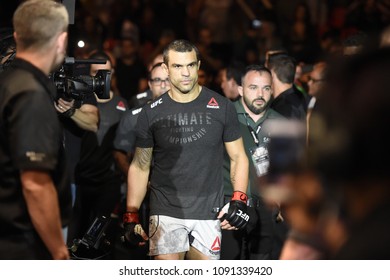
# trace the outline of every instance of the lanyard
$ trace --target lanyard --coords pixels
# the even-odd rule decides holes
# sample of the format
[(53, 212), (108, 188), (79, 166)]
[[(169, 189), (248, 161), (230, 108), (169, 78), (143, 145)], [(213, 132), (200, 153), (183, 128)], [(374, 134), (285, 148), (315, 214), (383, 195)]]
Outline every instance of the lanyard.
[(257, 137), (257, 136), (259, 133), (261, 129), (261, 125), (258, 125), (256, 129), (256, 131), (251, 127), (248, 121), (247, 116), (248, 115), (244, 114), (248, 129), (253, 139), (254, 143), (258, 146), (259, 146), (259, 141)]

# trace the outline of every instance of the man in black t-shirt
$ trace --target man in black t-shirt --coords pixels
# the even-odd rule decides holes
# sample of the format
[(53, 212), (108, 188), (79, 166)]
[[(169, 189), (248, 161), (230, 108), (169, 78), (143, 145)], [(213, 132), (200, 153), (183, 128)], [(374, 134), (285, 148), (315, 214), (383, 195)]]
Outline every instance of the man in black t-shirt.
[[(243, 145), (236, 113), (233, 104), (226, 98), (198, 84), (197, 77), (200, 64), (199, 53), (195, 46), (184, 40), (175, 40), (164, 51), (164, 62), (163, 67), (169, 76), (170, 90), (143, 108), (139, 116), (136, 129), (136, 148), (133, 160), (130, 166), (128, 176), (127, 211), (124, 215), (125, 236), (131, 243), (142, 244), (149, 239), (149, 254), (156, 259), (219, 259), (221, 236), (221, 229), (236, 229), (244, 227), (249, 219), (246, 210), (246, 190), (248, 182), (248, 160)], [(234, 191), (231, 202), (223, 208), (223, 188), (222, 173), (223, 151), (224, 145), (231, 159), (232, 171), (231, 175)], [(138, 211), (148, 188), (150, 174), (150, 213), (149, 238), (145, 233), (139, 222)], [(153, 157), (153, 168), (150, 167)]]
[[(115, 165), (113, 154), (113, 143), (117, 127), (120, 120), (126, 110), (126, 100), (114, 94), (111, 90), (109, 99), (101, 99), (96, 96), (99, 113), (99, 127), (97, 132), (85, 131), (81, 139), (80, 154), (80, 159), (77, 164), (75, 172), (75, 180), (79, 190), (77, 198), (77, 203), (80, 207), (75, 214), (80, 217), (80, 228), (77, 235), (79, 239), (85, 234), (96, 217), (104, 216), (109, 218), (120, 199), (120, 187), (122, 180), (121, 174)], [(90, 55), (90, 59), (98, 59), (105, 60), (106, 64), (92, 64), (90, 68), (90, 75), (95, 76), (98, 70), (107, 70), (112, 71), (112, 64), (108, 54), (98, 51)]]
[(25, 1), (17, 8), (13, 19), (17, 51), (15, 60), (2, 74), (0, 78), (0, 236), (0, 259), (69, 259), (69, 254), (60, 229), (68, 223), (71, 209), (70, 187), (65, 169), (64, 154), (62, 143), (62, 132), (51, 97), (55, 94), (55, 88), (48, 78), (49, 73), (57, 69), (63, 61), (67, 43), (68, 15), (65, 6), (53, 1)]

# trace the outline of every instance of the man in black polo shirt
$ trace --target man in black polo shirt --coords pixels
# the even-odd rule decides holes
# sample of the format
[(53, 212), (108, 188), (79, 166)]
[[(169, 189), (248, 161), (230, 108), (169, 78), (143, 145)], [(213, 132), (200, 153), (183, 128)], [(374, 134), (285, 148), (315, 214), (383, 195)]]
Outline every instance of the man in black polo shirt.
[(0, 80), (0, 259), (69, 259), (69, 254), (62, 235), (61, 229), (68, 221), (71, 208), (70, 188), (64, 167), (61, 127), (51, 98), (56, 90), (48, 78), (49, 73), (57, 68), (63, 61), (67, 43), (68, 15), (65, 6), (53, 1), (25, 1), (15, 12), (13, 20), (17, 50), (16, 59), (2, 74)]

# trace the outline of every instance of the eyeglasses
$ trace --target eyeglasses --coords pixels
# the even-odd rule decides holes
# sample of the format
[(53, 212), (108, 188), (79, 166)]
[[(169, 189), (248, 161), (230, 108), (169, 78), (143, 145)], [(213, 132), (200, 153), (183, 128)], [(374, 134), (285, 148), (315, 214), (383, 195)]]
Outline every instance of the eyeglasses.
[(162, 83), (163, 82), (166, 84), (170, 83), (169, 82), (169, 78), (163, 79), (165, 80), (158, 78), (153, 78), (155, 79), (150, 79), (150, 80), (153, 85), (160, 86)]
[(308, 81), (312, 81), (314, 83), (325, 81), (325, 79), (315, 79), (311, 77), (308, 77)]

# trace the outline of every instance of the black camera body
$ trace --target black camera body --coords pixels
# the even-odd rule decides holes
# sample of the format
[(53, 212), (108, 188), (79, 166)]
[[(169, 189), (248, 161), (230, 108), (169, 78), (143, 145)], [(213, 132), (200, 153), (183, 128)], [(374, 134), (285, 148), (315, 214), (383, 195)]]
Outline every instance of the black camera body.
[(88, 75), (89, 71), (89, 67), (73, 67), (76, 66), (84, 66), (90, 64), (105, 64), (106, 60), (96, 59), (75, 59), (72, 57), (66, 57), (64, 62), (58, 71), (52, 73), (50, 77), (56, 87), (58, 96), (65, 99), (69, 100), (73, 99), (80, 100), (86, 95), (95, 93), (99, 99), (110, 99), (110, 92), (111, 72), (108, 70), (99, 70), (95, 76)]

